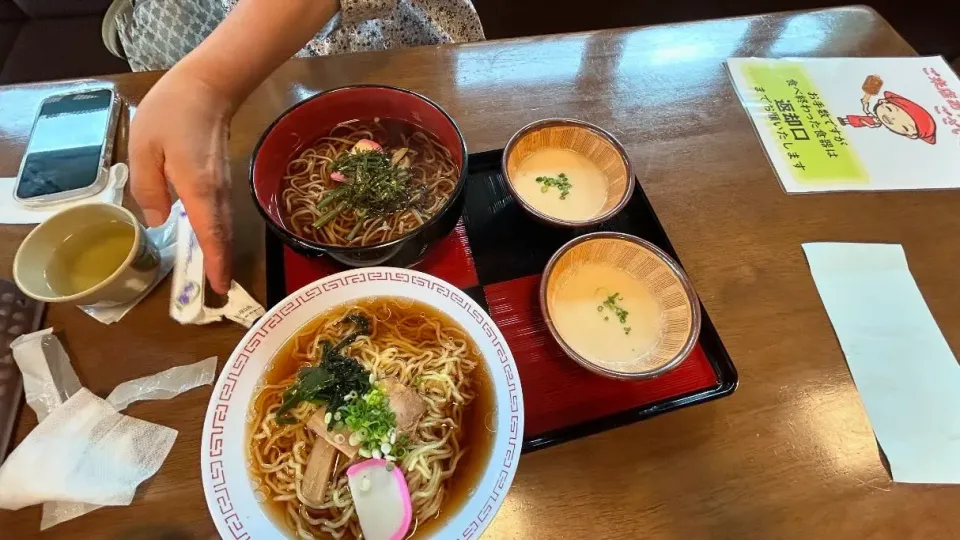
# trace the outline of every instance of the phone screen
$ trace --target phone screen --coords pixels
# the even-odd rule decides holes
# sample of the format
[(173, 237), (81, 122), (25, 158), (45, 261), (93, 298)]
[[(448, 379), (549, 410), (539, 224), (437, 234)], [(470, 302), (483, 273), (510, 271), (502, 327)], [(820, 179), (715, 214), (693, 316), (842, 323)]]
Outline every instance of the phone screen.
[(20, 199), (25, 199), (79, 189), (89, 186), (95, 182), (99, 172), (101, 152), (106, 139), (112, 103), (112, 90), (96, 90), (83, 93), (50, 98), (43, 103), (29, 141), (16, 194)]

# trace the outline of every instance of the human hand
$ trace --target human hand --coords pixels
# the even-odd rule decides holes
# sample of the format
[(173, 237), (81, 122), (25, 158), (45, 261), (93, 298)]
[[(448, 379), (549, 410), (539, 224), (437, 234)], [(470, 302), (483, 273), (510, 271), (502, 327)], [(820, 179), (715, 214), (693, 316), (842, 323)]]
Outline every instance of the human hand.
[(228, 291), (231, 279), (232, 216), (230, 204), (230, 182), (226, 151), (230, 118), (234, 108), (228, 99), (193, 73), (176, 66), (159, 80), (143, 99), (131, 123), (129, 142), (129, 161), (131, 172), (131, 188), (134, 197), (143, 210), (146, 222), (150, 227), (162, 224), (170, 213), (171, 199), (167, 181), (171, 184), (182, 201), (204, 256), (205, 273), (214, 291), (224, 294)]

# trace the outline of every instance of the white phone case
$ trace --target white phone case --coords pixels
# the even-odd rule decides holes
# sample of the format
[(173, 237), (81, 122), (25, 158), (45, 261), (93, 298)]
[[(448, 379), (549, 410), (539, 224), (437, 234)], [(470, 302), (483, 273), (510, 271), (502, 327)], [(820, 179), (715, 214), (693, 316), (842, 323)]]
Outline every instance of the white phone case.
[(108, 174), (111, 165), (116, 131), (119, 118), (120, 102), (115, 90), (111, 88), (88, 88), (80, 91), (66, 92), (50, 96), (43, 100), (38, 108), (31, 131), (31, 139), (43, 108), (48, 101), (78, 94), (82, 94), (104, 90), (110, 90), (111, 100), (108, 123), (100, 153), (97, 176), (93, 183), (83, 188), (23, 199), (16, 195), (27, 158), (29, 154), (25, 153), (19, 168), (13, 193), (14, 200), (25, 207), (38, 208), (81, 199), (95, 195), (102, 191), (108, 185)]

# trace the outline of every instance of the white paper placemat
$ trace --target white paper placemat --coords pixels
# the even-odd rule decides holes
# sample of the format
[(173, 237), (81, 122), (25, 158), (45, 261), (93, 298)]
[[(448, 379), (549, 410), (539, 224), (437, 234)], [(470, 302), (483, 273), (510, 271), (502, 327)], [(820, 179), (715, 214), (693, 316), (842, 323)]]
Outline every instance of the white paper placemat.
[(835, 331), (876, 436), (887, 458), (895, 481), (913, 483), (960, 483), (960, 367), (928, 308), (909, 270), (902, 246), (892, 244), (806, 243), (804, 249), (818, 290)]

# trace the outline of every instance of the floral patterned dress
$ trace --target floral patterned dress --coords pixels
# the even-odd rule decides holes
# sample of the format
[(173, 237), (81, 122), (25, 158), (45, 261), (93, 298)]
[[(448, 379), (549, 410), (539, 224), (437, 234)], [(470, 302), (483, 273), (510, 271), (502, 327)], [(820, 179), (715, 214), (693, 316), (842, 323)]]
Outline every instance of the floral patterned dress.
[[(341, 10), (296, 56), (317, 56), (368, 50), (377, 50), (447, 43), (479, 41), (484, 39), (483, 29), (475, 9), (470, 0), (340, 0)], [(239, 0), (221, 0), (229, 11)]]

